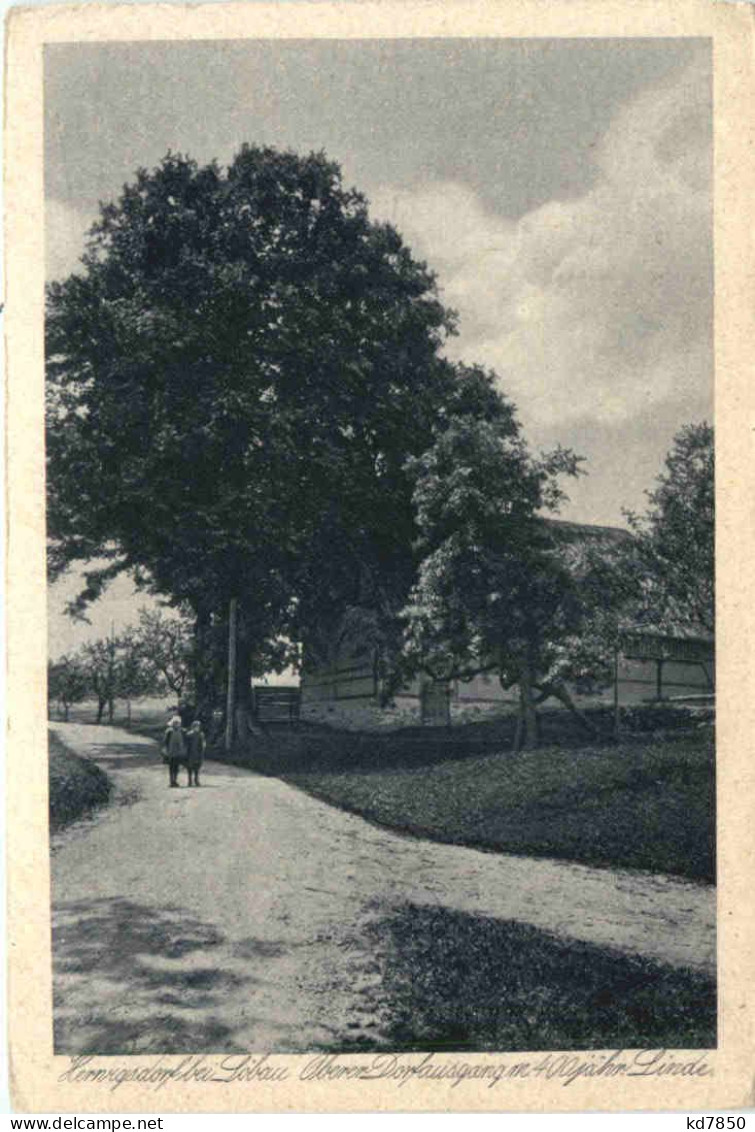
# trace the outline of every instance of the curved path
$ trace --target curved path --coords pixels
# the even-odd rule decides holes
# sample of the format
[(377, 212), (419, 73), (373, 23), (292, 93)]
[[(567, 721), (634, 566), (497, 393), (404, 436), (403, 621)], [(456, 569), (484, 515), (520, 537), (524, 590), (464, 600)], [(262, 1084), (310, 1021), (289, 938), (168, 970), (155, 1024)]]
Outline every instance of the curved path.
[(57, 835), (52, 845), (56, 1052), (112, 1052), (253, 1050), (298, 1051), (377, 1033), (380, 968), (369, 942), (371, 926), (395, 908), (430, 905), (455, 912), (523, 923), (554, 935), (709, 973), (714, 971), (715, 889), (678, 879), (495, 854), (405, 837), (369, 825), (277, 780), (218, 763), (205, 763), (202, 788), (171, 790), (155, 744), (118, 728), (56, 723), (52, 727), (71, 750), (94, 759), (116, 781), (116, 803)]

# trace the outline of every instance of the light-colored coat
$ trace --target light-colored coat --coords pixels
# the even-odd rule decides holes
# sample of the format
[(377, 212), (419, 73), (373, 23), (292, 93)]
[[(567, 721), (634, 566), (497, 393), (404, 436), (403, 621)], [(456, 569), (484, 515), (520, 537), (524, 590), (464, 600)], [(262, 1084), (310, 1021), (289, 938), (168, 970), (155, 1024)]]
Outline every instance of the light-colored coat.
[(186, 741), (183, 731), (179, 728), (175, 728), (171, 726), (167, 729), (164, 740), (164, 747), (166, 754), (169, 759), (183, 761), (186, 755)]

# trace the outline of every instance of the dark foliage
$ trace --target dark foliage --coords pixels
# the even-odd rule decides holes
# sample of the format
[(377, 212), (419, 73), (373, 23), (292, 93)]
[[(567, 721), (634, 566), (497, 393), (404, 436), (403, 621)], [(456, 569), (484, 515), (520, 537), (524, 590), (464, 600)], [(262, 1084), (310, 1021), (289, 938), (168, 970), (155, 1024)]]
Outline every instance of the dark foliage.
[(68, 750), (53, 733), (48, 737), (49, 764), (49, 809), (51, 830), (55, 831), (89, 813), (94, 809), (108, 803), (113, 785), (107, 775), (93, 762), (79, 757)]

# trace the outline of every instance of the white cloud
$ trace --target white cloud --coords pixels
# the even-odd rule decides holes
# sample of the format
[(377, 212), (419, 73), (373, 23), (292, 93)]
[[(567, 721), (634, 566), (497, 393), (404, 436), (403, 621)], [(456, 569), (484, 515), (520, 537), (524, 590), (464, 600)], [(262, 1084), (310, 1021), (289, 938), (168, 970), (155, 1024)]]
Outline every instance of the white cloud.
[(599, 177), (588, 194), (576, 200), (552, 201), (512, 223), (486, 209), (472, 188), (460, 183), (433, 183), (413, 192), (384, 189), (371, 194), (374, 215), (394, 222), (414, 251), (436, 269), (445, 301), (460, 312), (460, 334), (450, 347), (452, 355), (494, 367), (535, 432), (585, 418), (615, 426), (673, 401), (704, 397), (711, 385), (712, 281), (711, 277), (709, 104), (707, 87), (691, 69), (672, 87), (646, 91), (615, 116), (595, 153)]
[(77, 269), (79, 260), (84, 251), (86, 232), (97, 217), (97, 208), (90, 210), (74, 207), (55, 198), (48, 198), (45, 205), (46, 243), (46, 276), (49, 281), (62, 279)]

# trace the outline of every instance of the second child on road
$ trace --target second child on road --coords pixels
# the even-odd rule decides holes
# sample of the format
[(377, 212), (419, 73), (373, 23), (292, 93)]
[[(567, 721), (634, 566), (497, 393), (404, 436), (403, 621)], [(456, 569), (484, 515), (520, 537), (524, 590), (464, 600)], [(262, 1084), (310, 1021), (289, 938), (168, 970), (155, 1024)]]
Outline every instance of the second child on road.
[(195, 720), (186, 734), (186, 756), (185, 760), (188, 773), (188, 785), (199, 787), (199, 773), (203, 760), (206, 748), (206, 742), (200, 720)]

